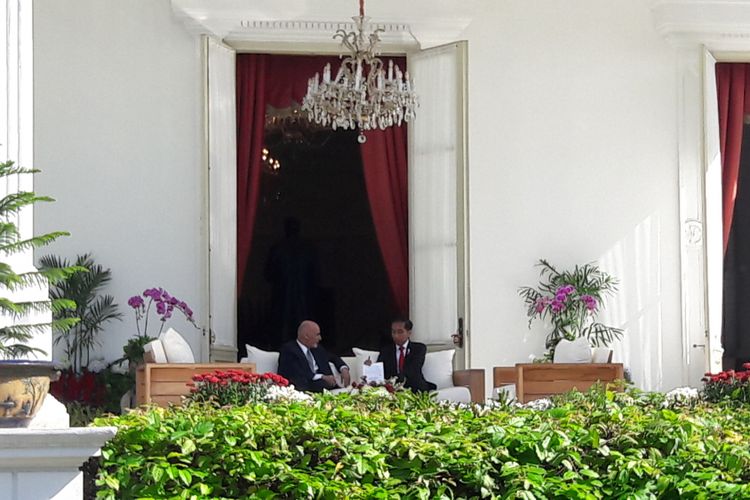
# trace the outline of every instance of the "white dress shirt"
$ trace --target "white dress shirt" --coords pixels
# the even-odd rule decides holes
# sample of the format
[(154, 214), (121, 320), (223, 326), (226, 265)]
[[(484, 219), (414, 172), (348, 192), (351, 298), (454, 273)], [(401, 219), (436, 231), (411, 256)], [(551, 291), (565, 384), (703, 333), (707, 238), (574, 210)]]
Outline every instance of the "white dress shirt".
[[(395, 355), (397, 374), (399, 371), (399, 364), (400, 352), (401, 346), (396, 345), (396, 350)], [(404, 354), (404, 360), (406, 356), (408, 352), (408, 351), (409, 340), (408, 340), (403, 343)]]

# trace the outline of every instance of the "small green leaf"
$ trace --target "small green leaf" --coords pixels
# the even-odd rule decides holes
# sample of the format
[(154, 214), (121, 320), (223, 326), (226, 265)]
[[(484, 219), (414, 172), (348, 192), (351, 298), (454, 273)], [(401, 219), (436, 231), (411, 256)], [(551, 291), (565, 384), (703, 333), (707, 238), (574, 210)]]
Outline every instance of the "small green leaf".
[(178, 472), (179, 477), (186, 486), (189, 486), (192, 480), (192, 476), (188, 470), (184, 469), (179, 469)]

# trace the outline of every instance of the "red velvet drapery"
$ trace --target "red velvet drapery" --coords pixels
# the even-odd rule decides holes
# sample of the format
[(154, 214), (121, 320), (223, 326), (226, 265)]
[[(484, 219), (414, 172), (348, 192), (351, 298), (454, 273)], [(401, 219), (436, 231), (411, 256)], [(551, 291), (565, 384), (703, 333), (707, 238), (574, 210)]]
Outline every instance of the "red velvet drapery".
[(406, 126), (388, 128), (384, 130), (370, 131), (366, 133), (367, 141), (361, 145), (361, 154), (367, 192), (376, 233), (395, 303), (401, 314), (408, 315), (409, 311), (408, 246), (408, 210), (407, 143)]
[[(332, 74), (336, 73), (341, 60), (337, 57), (303, 56), (277, 56), (254, 54), (237, 55), (237, 101), (238, 145), (237, 202), (238, 289), (241, 293), (252, 242), (252, 234), (258, 205), (265, 113), (267, 104), (276, 108), (288, 107), (294, 102), (301, 102), (306, 92), (308, 79), (321, 71), (326, 62), (331, 64)], [(407, 153), (406, 126), (389, 128), (384, 131), (371, 131), (367, 133), (368, 140), (361, 147), (362, 160), (368, 196), (378, 240), (396, 305), (402, 314), (408, 314), (408, 242)], [(405, 69), (405, 58), (394, 58), (394, 63)]]
[(723, 241), (725, 252), (727, 248), (732, 222), (737, 189), (743, 132), (744, 116), (750, 112), (750, 65), (742, 63), (718, 63), (716, 67), (716, 72), (719, 110), (720, 144), (722, 166)]
[(245, 276), (246, 267), (251, 247), (253, 231), (258, 204), (261, 168), (261, 151), (263, 147), (266, 101), (266, 81), (268, 56), (256, 54), (242, 54), (237, 56), (236, 65), (237, 149), (237, 277), (238, 294), (241, 294)]

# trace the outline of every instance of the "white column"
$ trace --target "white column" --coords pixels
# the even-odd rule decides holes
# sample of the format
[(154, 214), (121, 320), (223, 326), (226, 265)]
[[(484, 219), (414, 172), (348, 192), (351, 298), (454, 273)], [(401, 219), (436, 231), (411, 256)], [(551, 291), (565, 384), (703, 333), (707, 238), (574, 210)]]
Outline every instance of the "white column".
[[(6, 0), (0, 12), (0, 37), (5, 50), (0, 52), (0, 143), (0, 160), (14, 160), (18, 165), (29, 168), (33, 166), (33, 35), (32, 14), (33, 0)], [(9, 177), (0, 183), (0, 197), (21, 190), (28, 191), (33, 189), (33, 179), (31, 175)], [(33, 250), (28, 250), (3, 259), (11, 265), (16, 272), (33, 271)], [(17, 301), (48, 299), (48, 290), (46, 286), (29, 288), (4, 294)], [(26, 207), (18, 216), (16, 222), (23, 239), (33, 235), (33, 207)], [(38, 359), (51, 359), (52, 349), (52, 334), (48, 329), (27, 344), (43, 350), (47, 355), (37, 355)], [(51, 319), (51, 313), (35, 314), (22, 320), (45, 322)], [(8, 324), (12, 319), (0, 317), (0, 324)]]

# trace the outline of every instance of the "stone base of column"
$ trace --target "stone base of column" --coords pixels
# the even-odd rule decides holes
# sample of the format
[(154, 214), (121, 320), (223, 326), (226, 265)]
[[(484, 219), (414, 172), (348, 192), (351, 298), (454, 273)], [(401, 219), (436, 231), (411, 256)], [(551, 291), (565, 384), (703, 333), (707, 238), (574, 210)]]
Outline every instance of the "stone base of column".
[(98, 454), (102, 446), (116, 434), (116, 427), (98, 427), (52, 429), (28, 427), (30, 428), (0, 429), (0, 498), (11, 500), (39, 499), (80, 500), (83, 494), (83, 475), (78, 468), (90, 457)]

